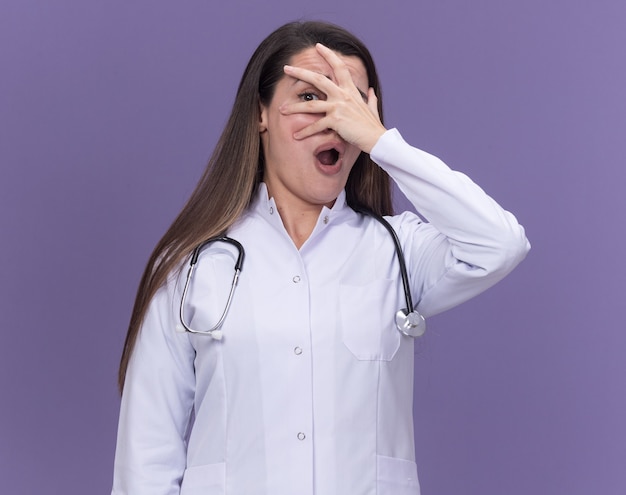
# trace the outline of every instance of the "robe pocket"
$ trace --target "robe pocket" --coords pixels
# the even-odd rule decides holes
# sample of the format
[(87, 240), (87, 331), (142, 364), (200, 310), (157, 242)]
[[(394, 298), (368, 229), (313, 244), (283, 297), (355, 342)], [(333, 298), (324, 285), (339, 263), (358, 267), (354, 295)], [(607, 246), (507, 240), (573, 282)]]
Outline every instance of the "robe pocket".
[(339, 290), (340, 312), (341, 316), (340, 323), (343, 342), (355, 357), (360, 360), (376, 360), (389, 361), (395, 356), (400, 344), (400, 334), (394, 323), (395, 314), (394, 305), (396, 298), (395, 281), (387, 280), (379, 280), (365, 285), (356, 286), (341, 284)]
[(377, 455), (377, 470), (378, 474), (377, 487), (377, 495), (420, 495), (420, 488), (417, 473), (417, 468), (415, 462), (407, 460)]
[(225, 463), (215, 463), (190, 467), (185, 470), (181, 487), (180, 495), (224, 495), (225, 491)]

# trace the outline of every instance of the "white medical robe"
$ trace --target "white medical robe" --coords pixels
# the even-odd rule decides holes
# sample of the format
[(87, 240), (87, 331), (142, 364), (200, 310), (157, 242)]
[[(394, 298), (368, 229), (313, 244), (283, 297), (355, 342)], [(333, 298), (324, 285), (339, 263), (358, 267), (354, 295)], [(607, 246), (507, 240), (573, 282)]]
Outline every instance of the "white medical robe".
[[(242, 272), (223, 330), (223, 340), (181, 332), (178, 317), (183, 277), (173, 277), (156, 295), (148, 311), (129, 366), (122, 400), (114, 476), (113, 495), (419, 495), (414, 452), (412, 407), (413, 341), (396, 330), (394, 314), (405, 305), (397, 259), (390, 234), (375, 219), (355, 213), (340, 195), (332, 208), (323, 208), (312, 234), (299, 250), (294, 246), (263, 184), (249, 210), (227, 233), (247, 250)], [(396, 130), (389, 131), (378, 141), (370, 156), (387, 171), (429, 224), (410, 212), (388, 218), (398, 234), (406, 258), (413, 296), (421, 313), (427, 317), (465, 301), (500, 280), (524, 257), (529, 247), (522, 226), (464, 175), (453, 171), (435, 157), (407, 145)], [(192, 329), (211, 329), (223, 311), (232, 279), (236, 250), (227, 244), (214, 244), (201, 254), (184, 311)]]

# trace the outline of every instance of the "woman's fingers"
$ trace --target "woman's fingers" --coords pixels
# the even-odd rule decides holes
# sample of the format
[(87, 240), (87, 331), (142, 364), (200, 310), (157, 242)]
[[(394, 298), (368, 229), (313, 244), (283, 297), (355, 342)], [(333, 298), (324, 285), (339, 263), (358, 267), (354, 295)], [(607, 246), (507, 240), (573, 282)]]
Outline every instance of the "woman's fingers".
[(304, 101), (282, 105), (279, 111), (285, 115), (298, 113), (319, 114), (320, 118), (295, 134), (295, 139), (303, 139), (317, 133), (331, 129), (348, 142), (359, 147), (362, 151), (369, 152), (379, 138), (386, 130), (380, 121), (377, 108), (377, 99), (372, 88), (362, 90), (357, 87), (348, 66), (337, 53), (318, 43), (315, 47), (333, 71), (330, 75), (325, 75), (303, 68), (286, 65), (284, 69), (286, 75), (310, 84), (326, 95), (322, 100)]
[(365, 87), (362, 90), (357, 87), (347, 66), (343, 60), (333, 51), (318, 43), (315, 47), (332, 69), (332, 75), (328, 76), (302, 68), (296, 66), (284, 65), (284, 72), (288, 75), (311, 84), (328, 95), (336, 89), (342, 89), (360, 97), (366, 99)]
[(284, 70), (285, 74), (292, 77), (309, 83), (313, 85), (317, 88), (325, 92), (325, 90), (331, 90), (333, 86), (336, 86), (329, 78), (317, 72), (295, 66), (285, 65)]
[(329, 109), (329, 104), (324, 100), (319, 100), (315, 101), (307, 101), (295, 103), (288, 104), (284, 104), (279, 107), (280, 112), (285, 115), (300, 113), (317, 114), (325, 114)]
[(285, 115), (299, 113), (317, 114), (321, 117), (294, 134), (295, 139), (304, 139), (320, 132), (325, 132), (330, 129), (334, 131), (346, 141), (358, 147), (363, 151), (369, 153), (380, 137), (386, 130), (380, 121), (376, 108), (376, 99), (371, 90), (371, 96), (368, 105), (361, 101), (360, 107), (342, 105), (333, 102), (323, 101), (304, 102), (280, 106), (280, 112)]
[(367, 104), (371, 112), (375, 115), (378, 120), (380, 120), (380, 117), (378, 109), (378, 99), (373, 88), (371, 86), (368, 90), (367, 100)]
[(349, 70), (347, 66), (341, 58), (335, 52), (324, 45), (317, 43), (315, 48), (331, 67), (333, 71), (338, 86), (346, 88), (352, 87), (358, 90), (355, 85)]
[(325, 118), (322, 118), (294, 133), (294, 139), (301, 140), (321, 132), (325, 132), (333, 128), (330, 128)]

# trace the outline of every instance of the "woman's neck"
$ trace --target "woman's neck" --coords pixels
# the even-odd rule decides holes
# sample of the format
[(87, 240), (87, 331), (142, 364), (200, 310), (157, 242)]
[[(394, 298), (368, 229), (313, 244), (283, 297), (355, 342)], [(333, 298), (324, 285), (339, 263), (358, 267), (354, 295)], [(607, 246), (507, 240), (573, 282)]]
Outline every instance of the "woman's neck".
[(301, 208), (287, 207), (280, 205), (277, 201), (276, 206), (285, 229), (297, 248), (299, 250), (310, 236), (317, 222), (323, 206), (311, 205)]

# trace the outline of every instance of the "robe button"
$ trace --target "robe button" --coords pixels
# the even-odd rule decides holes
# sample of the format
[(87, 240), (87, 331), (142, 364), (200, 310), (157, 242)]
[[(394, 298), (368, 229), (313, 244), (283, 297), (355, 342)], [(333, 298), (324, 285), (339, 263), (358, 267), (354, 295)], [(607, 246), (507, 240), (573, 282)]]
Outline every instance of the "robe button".
[(294, 283), (299, 283), (301, 281), (301, 277), (296, 275), (297, 276), (294, 276), (292, 280), (293, 280)]
[(302, 441), (306, 438), (306, 436), (303, 432), (299, 432), (297, 435), (297, 438)]
[(297, 355), (301, 355), (303, 351), (302, 348), (298, 347), (295, 347), (294, 349), (294, 353)]

